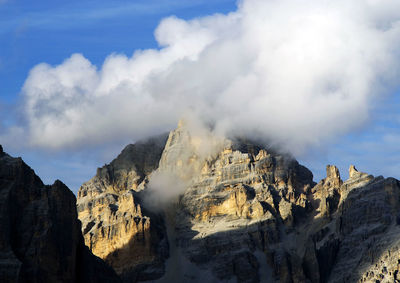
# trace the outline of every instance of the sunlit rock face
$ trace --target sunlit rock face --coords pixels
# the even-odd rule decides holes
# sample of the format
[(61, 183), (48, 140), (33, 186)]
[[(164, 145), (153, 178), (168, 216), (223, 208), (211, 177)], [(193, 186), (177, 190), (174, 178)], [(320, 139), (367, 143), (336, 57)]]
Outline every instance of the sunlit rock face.
[(96, 176), (82, 186), (78, 193), (77, 209), (79, 218), (82, 223), (82, 231), (86, 244), (92, 252), (110, 264), (123, 279), (130, 281), (156, 279), (164, 273), (164, 260), (168, 254), (168, 246), (165, 229), (161, 218), (142, 207), (142, 202), (138, 194), (148, 180), (148, 175), (157, 167), (168, 135), (162, 135), (146, 141), (127, 146), (116, 159), (109, 164), (97, 170)]
[[(86, 243), (93, 253), (106, 260), (127, 281), (141, 281), (157, 279), (161, 282), (373, 282), (394, 282), (400, 278), (398, 274), (400, 254), (399, 221), (399, 181), (391, 178), (375, 177), (357, 171), (354, 166), (349, 167), (349, 180), (343, 181), (337, 168), (331, 165), (327, 165), (327, 177), (316, 184), (310, 171), (288, 155), (264, 147), (247, 139), (239, 138), (228, 139), (215, 136), (208, 132), (192, 132), (182, 121), (179, 126), (160, 142), (142, 143), (140, 148), (134, 145), (130, 155), (149, 156), (146, 173), (134, 158), (127, 158), (124, 150), (119, 157), (110, 164), (102, 168), (92, 180), (82, 186), (78, 196), (78, 210)], [(125, 160), (123, 170), (116, 165), (121, 158)]]
[(51, 186), (44, 185), (38, 176), (19, 158), (14, 158), (4, 153), (0, 145), (0, 282), (121, 282), (114, 271), (98, 258), (92, 255), (84, 244), (81, 232), (81, 225), (77, 218), (75, 196), (62, 182), (57, 181)]
[[(203, 158), (194, 151), (183, 160), (180, 154), (171, 155), (171, 152), (184, 152), (182, 148), (196, 148), (193, 146), (178, 143), (192, 141), (188, 138), (182, 139), (182, 136), (191, 136), (187, 130), (179, 128), (171, 133), (164, 152), (170, 158), (161, 158), (159, 171), (179, 165), (183, 168), (199, 168), (190, 178), (183, 178), (187, 186), (179, 198), (173, 214), (173, 220), (175, 231), (175, 245), (189, 261), (212, 274), (214, 281), (229, 280), (237, 280), (241, 282), (257, 282), (265, 280), (279, 280), (296, 276), (305, 278), (300, 257), (298, 268), (292, 275), (286, 258), (290, 259), (290, 254), (282, 248), (282, 231), (292, 230), (304, 217), (311, 208), (307, 196), (314, 185), (311, 172), (289, 156), (277, 154), (247, 140), (239, 139), (225, 140), (219, 143), (220, 149)], [(201, 276), (197, 270), (187, 270), (187, 276), (194, 278)], [(263, 273), (259, 272), (262, 267)]]

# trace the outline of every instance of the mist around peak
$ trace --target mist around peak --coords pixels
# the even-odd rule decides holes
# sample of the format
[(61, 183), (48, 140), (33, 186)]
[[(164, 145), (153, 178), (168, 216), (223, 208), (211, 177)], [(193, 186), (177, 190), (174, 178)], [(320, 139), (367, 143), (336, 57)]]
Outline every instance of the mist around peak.
[(100, 68), (96, 67), (83, 54), (73, 54), (59, 65), (39, 64), (31, 70), (23, 86), (21, 112), (25, 122), (8, 127), (0, 137), (4, 143), (58, 151), (68, 148), (80, 148), (110, 144), (118, 140), (136, 140), (174, 128), (179, 118), (189, 113), (205, 118), (213, 124), (216, 132), (226, 135), (232, 133), (264, 139), (294, 154), (298, 154), (355, 129), (367, 121), (375, 100), (397, 85), (399, 72), (400, 4), (397, 0), (375, 1), (368, 0), (344, 1), (283, 0), (279, 1), (244, 0), (239, 2), (236, 11), (226, 14), (217, 14), (186, 20), (172, 16), (162, 20), (154, 33), (159, 46), (157, 49), (135, 50), (132, 56), (111, 53)]
[[(262, 140), (256, 140), (252, 137), (238, 136), (228, 138), (217, 132), (213, 125), (200, 120), (193, 116), (179, 119), (177, 128), (170, 133), (159, 162), (158, 168), (149, 175), (143, 188), (143, 199), (148, 207), (154, 211), (160, 212), (167, 210), (169, 206), (179, 203), (179, 199), (189, 188), (193, 188), (204, 182), (214, 186), (228, 175), (232, 175), (227, 184), (232, 181), (239, 182), (243, 181), (248, 182), (255, 176), (258, 169), (253, 168), (259, 160), (266, 158), (279, 160), (280, 165), (286, 174), (294, 164), (298, 164), (292, 155), (277, 146), (271, 147)], [(233, 176), (247, 172), (249, 176), (243, 176), (246, 180)]]

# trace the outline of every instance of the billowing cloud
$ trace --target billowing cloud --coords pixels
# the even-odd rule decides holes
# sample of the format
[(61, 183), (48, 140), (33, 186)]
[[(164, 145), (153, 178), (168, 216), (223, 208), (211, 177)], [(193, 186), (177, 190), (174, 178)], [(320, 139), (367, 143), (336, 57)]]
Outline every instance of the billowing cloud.
[(130, 57), (114, 53), (107, 57), (99, 70), (81, 54), (75, 54), (56, 67), (42, 63), (32, 69), (23, 87), (23, 112), (27, 122), (18, 130), (14, 128), (12, 133), (23, 133), (31, 146), (58, 149), (108, 143), (123, 138), (136, 139), (173, 128), (179, 119), (190, 113), (211, 124), (218, 133), (244, 135), (250, 133), (270, 142), (278, 144), (295, 153), (357, 127), (368, 119), (368, 112), (375, 96), (384, 93), (398, 81), (400, 58), (400, 2), (396, 0), (322, 0), (246, 0), (239, 2), (237, 11), (224, 15), (218, 14), (186, 21), (172, 16), (161, 21), (154, 34), (160, 49), (138, 50)]

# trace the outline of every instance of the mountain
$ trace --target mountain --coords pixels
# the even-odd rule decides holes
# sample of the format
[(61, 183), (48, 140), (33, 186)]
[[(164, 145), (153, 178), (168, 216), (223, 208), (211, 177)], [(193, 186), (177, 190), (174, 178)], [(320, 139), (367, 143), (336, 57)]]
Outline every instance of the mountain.
[(393, 178), (375, 177), (358, 171), (350, 165), (348, 180), (343, 181), (337, 168), (331, 165), (327, 165), (327, 176), (318, 183), (314, 183), (312, 173), (290, 156), (273, 149), (267, 149), (253, 141), (240, 138), (225, 139), (202, 133), (192, 132), (183, 122), (171, 133), (127, 146), (110, 164), (98, 169), (96, 176), (82, 186), (78, 193), (77, 207), (85, 243), (93, 253), (108, 263), (125, 282), (151, 281), (164, 282), (308, 282), (399, 282), (400, 242), (400, 182)]
[(137, 192), (141, 190), (148, 179), (148, 175), (157, 168), (167, 138), (166, 134), (132, 145), (128, 145), (114, 161), (97, 170), (96, 176), (82, 186), (78, 193), (77, 207), (79, 218), (82, 222), (82, 231), (86, 244), (92, 252), (103, 259), (112, 266), (117, 273), (123, 278), (134, 281), (156, 279), (164, 274), (164, 263), (168, 255), (168, 245), (165, 226), (161, 217), (144, 208)]
[(338, 169), (332, 165), (327, 165), (327, 177), (315, 184), (311, 172), (290, 156), (268, 148), (248, 139), (218, 137), (206, 131), (193, 130), (181, 122), (176, 130), (126, 147), (111, 163), (97, 170), (97, 174), (80, 188), (77, 199), (61, 181), (45, 186), (35, 172), (19, 158), (13, 158), (0, 149), (0, 282), (246, 282), (400, 282), (400, 182), (393, 178), (376, 177), (359, 171), (353, 166), (349, 166), (349, 180), (342, 180)]
[(38, 176), (19, 158), (14, 158), (5, 153), (0, 145), (0, 282), (121, 282), (115, 272), (100, 259), (92, 254), (85, 245), (81, 232), (81, 224), (77, 217), (75, 195), (60, 181), (56, 181), (52, 186), (44, 185)]

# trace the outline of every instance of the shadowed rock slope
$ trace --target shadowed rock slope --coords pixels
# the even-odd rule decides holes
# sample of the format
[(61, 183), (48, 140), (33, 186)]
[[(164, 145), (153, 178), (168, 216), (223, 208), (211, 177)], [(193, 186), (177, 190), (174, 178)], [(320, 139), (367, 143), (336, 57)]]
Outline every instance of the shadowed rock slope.
[(0, 282), (120, 282), (114, 271), (98, 258), (94, 256), (84, 244), (80, 223), (77, 217), (76, 206), (76, 199), (72, 192), (61, 182), (57, 181), (51, 186), (44, 185), (40, 179), (20, 158), (14, 158), (3, 152), (0, 145)]
[[(399, 282), (400, 253), (400, 184), (398, 180), (391, 178), (375, 177), (357, 171), (354, 166), (349, 167), (349, 180), (343, 181), (336, 166), (327, 165), (327, 177), (316, 184), (310, 171), (289, 156), (266, 149), (256, 143), (242, 139), (226, 139), (190, 133), (184, 124), (180, 123), (178, 128), (165, 137), (127, 147), (116, 160), (102, 168), (92, 180), (82, 186), (78, 195), (78, 210), (86, 243), (93, 253), (106, 260), (128, 282), (155, 280), (159, 282), (382, 282)], [(146, 173), (141, 168), (145, 167), (135, 163), (134, 155), (149, 156)], [(115, 165), (122, 161), (129, 170), (121, 170)], [(170, 191), (176, 191), (176, 197), (171, 197)]]
[(82, 185), (78, 193), (77, 207), (79, 218), (82, 222), (82, 231), (86, 244), (94, 254), (105, 260), (125, 281), (135, 281), (155, 279), (161, 277), (164, 273), (164, 262), (168, 254), (168, 246), (164, 224), (160, 216), (145, 209), (142, 205), (138, 192), (143, 189), (148, 181), (148, 175), (157, 168), (167, 137), (167, 133), (136, 144), (127, 146), (116, 159), (109, 164), (97, 170), (97, 174), (89, 181)]

